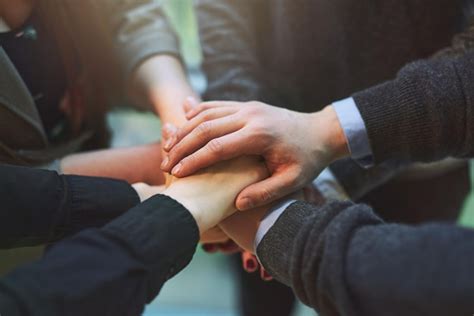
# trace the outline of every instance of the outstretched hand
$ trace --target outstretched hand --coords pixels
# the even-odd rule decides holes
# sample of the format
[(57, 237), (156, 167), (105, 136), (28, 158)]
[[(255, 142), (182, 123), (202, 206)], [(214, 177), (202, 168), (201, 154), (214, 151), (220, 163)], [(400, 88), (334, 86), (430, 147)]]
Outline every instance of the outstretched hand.
[(218, 162), (244, 155), (262, 155), (272, 177), (246, 187), (239, 195), (236, 201), (237, 209), (246, 210), (267, 204), (300, 189), (317, 176), (321, 170), (337, 159), (347, 154), (347, 147), (345, 138), (334, 110), (330, 106), (320, 112), (309, 114), (295, 112), (257, 102), (240, 103), (236, 102), (209, 102), (200, 104), (188, 111), (187, 116), (189, 120), (164, 146), (169, 155), (163, 160), (162, 169), (178, 177), (184, 177)]
[(168, 188), (166, 188), (162, 194), (167, 195), (176, 200), (189, 210), (195, 219), (199, 227), (201, 234), (214, 227), (220, 222), (235, 212), (235, 198), (241, 190), (247, 186), (259, 181), (268, 176), (268, 172), (264, 164), (256, 157), (247, 156), (238, 158), (228, 162), (220, 163), (199, 172), (191, 176), (183, 178), (173, 178)]

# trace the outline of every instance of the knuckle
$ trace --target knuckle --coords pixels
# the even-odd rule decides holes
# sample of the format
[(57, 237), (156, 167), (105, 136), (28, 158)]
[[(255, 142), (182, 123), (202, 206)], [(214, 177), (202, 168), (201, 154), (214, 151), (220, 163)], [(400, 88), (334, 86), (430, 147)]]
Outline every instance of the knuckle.
[(273, 197), (273, 192), (272, 192), (268, 189), (262, 189), (262, 191), (260, 193), (260, 199), (262, 202), (266, 202), (270, 201)]
[(199, 125), (198, 126), (196, 129), (197, 132), (199, 137), (204, 138), (205, 138), (209, 137), (212, 129), (212, 123), (210, 122), (204, 122)]
[(213, 139), (213, 140), (209, 142), (207, 146), (209, 151), (215, 155), (221, 155), (225, 152), (224, 151), (223, 145), (221, 141), (217, 139)]

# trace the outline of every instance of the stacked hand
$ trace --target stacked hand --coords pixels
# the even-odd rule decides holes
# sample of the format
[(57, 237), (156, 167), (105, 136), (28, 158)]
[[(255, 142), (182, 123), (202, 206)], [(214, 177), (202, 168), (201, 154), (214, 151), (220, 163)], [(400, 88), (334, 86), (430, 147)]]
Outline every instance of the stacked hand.
[(165, 142), (164, 148), (168, 153), (161, 168), (177, 177), (184, 177), (218, 162), (244, 155), (258, 155), (264, 158), (266, 165), (272, 176), (258, 183), (250, 185), (239, 194), (236, 203), (238, 209), (245, 210), (268, 204), (302, 188), (317, 176), (322, 169), (341, 156), (347, 154), (346, 140), (334, 110), (330, 106), (320, 112), (309, 114), (300, 113), (274, 107), (258, 102), (239, 103), (235, 102), (209, 102), (198, 105), (187, 112), (188, 122), (176, 132), (174, 137)]

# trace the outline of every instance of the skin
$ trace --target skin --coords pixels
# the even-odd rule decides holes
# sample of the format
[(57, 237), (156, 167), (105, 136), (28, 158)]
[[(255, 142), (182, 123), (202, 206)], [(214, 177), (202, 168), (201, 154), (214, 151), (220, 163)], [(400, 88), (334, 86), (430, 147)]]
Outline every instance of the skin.
[(142, 192), (139, 196), (144, 199), (155, 194), (161, 193), (170, 197), (179, 202), (188, 209), (195, 219), (201, 233), (207, 232), (215, 227), (219, 223), (236, 212), (237, 210), (234, 205), (235, 197), (245, 186), (263, 179), (268, 176), (268, 172), (265, 166), (258, 158), (249, 156), (238, 158), (228, 162), (217, 164), (198, 173), (192, 176), (180, 179), (175, 177), (170, 185), (162, 192), (160, 187), (151, 188), (143, 184), (133, 186)]
[(230, 159), (243, 155), (259, 155), (263, 157), (272, 177), (248, 187), (239, 194), (236, 203), (238, 210), (246, 210), (267, 204), (294, 192), (302, 188), (316, 177), (323, 169), (336, 160), (349, 155), (347, 143), (335, 111), (330, 105), (320, 112), (306, 114), (275, 107), (258, 102), (206, 102), (193, 108), (186, 114), (189, 121), (163, 146), (168, 153), (161, 166), (165, 172), (170, 172), (177, 177), (185, 177), (201, 169), (221, 161)]
[[(187, 120), (182, 105), (188, 96), (195, 95), (187, 80), (182, 64), (174, 57), (166, 55), (156, 55), (150, 57), (139, 66), (131, 77), (129, 88), (130, 92), (139, 105), (145, 109), (151, 110), (161, 117), (163, 123), (168, 122), (180, 127)], [(64, 173), (69, 174), (100, 176), (122, 179), (130, 183), (141, 182), (158, 185), (165, 183), (165, 177), (159, 169), (162, 156), (161, 146), (157, 144), (151, 144), (130, 148), (112, 149), (72, 154), (62, 159), (61, 166)], [(0, 16), (7, 26), (12, 29), (22, 26), (31, 14), (35, 4), (36, 0), (0, 0)], [(126, 166), (122, 161), (127, 161)]]
[(28, 18), (30, 16), (33, 9), (36, 1), (32, 0), (17, 0), (13, 1), (9, 0), (0, 0), (0, 17), (2, 18), (9, 28), (14, 29), (20, 27)]

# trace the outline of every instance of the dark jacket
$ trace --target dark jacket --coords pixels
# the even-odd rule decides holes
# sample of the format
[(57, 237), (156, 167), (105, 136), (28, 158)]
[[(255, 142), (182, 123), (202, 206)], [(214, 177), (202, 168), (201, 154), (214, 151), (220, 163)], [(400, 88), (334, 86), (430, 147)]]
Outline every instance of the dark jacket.
[[(332, 0), (317, 1), (307, 0), (197, 0), (200, 34), (204, 57), (203, 68), (209, 83), (205, 98), (215, 100), (258, 100), (300, 111), (316, 111), (336, 100), (347, 97), (356, 91), (362, 90), (389, 79), (408, 62), (430, 56), (440, 49), (449, 46), (454, 35), (464, 29), (466, 12), (461, 0), (372, 1)], [(410, 166), (403, 160), (388, 161), (369, 170), (365, 170), (348, 158), (331, 166), (333, 172), (351, 197), (356, 200), (367, 200), (383, 209), (387, 209), (386, 217), (413, 221), (419, 208), (416, 197), (428, 195), (437, 197), (425, 218), (455, 219), (469, 186), (466, 164), (457, 162), (451, 162), (425, 167)], [(459, 190), (459, 196), (445, 196), (438, 194), (445, 184)], [(365, 195), (381, 186), (374, 199)], [(391, 198), (404, 194), (405, 199)], [(413, 192), (413, 198), (407, 198)]]
[(141, 315), (145, 305), (155, 298), (165, 282), (186, 266), (191, 259), (199, 238), (198, 228), (191, 214), (178, 203), (166, 196), (158, 195), (139, 205), (139, 199), (132, 187), (123, 181), (75, 176), (59, 176), (55, 172), (0, 165), (0, 198), (2, 206), (0, 213), (0, 248), (8, 248), (43, 244), (65, 239), (51, 246), (42, 259), (19, 268), (0, 279), (0, 315), (82, 315)]
[[(86, 122), (87, 127), (76, 137), (60, 143), (53, 143), (48, 140), (40, 117), (36, 108), (34, 100), (25, 83), (1, 46), (0, 48), (0, 162), (18, 165), (39, 166), (44, 166), (59, 158), (79, 150), (93, 137), (104, 138), (97, 134), (104, 131), (104, 109), (98, 109), (88, 106), (86, 116), (91, 118), (91, 122)], [(102, 12), (104, 24), (114, 38), (115, 52), (120, 62), (120, 67), (125, 77), (130, 77), (133, 70), (147, 58), (157, 54), (170, 54), (179, 56), (179, 51), (177, 39), (164, 15), (162, 4), (149, 0), (103, 0), (95, 7)]]

